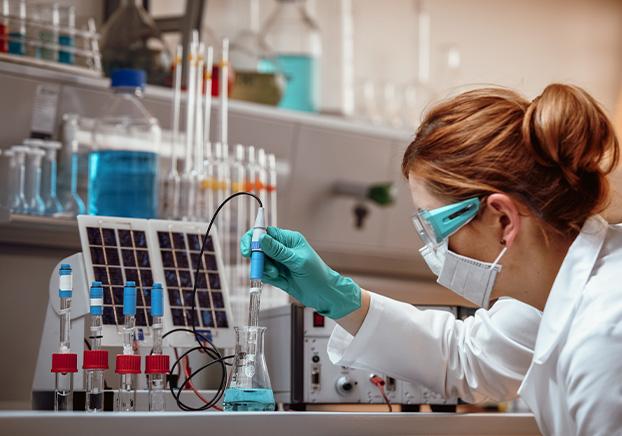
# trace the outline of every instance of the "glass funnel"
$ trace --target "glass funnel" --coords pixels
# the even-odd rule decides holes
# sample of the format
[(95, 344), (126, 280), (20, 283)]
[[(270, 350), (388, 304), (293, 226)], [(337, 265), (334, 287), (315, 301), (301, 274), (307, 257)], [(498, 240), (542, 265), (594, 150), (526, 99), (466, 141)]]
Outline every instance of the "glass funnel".
[(234, 327), (236, 338), (235, 357), (227, 388), (225, 391), (223, 403), (225, 411), (273, 411), (275, 407), (274, 398), (263, 350), (265, 327), (257, 327), (243, 326), (245, 327)]

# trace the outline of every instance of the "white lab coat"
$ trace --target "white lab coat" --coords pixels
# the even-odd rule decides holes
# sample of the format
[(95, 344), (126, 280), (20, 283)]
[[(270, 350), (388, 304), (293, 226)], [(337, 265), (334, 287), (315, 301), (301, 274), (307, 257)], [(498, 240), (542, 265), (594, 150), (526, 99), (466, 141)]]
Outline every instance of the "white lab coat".
[(454, 319), (447, 312), (424, 310), (372, 293), (369, 312), (358, 333), (353, 337), (338, 325), (333, 332), (328, 345), (328, 352), (332, 362), (341, 365), (382, 372), (403, 380), (422, 383), (431, 389), (447, 396), (456, 395), (468, 402), (478, 402), (486, 399), (499, 401), (513, 399), (518, 393), (533, 412), (542, 432), (548, 435), (605, 435), (622, 434), (622, 227), (609, 225), (596, 215), (588, 220), (567, 253), (550, 293), (544, 312), (513, 299), (501, 299), (488, 310), (481, 309), (463, 321)]

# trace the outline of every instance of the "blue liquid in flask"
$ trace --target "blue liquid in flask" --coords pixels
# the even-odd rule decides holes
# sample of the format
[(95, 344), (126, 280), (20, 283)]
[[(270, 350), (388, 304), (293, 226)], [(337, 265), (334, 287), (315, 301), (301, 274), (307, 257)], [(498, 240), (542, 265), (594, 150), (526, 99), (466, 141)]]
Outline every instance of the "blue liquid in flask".
[(264, 61), (260, 63), (259, 68), (260, 72), (270, 72), (279, 71), (286, 77), (286, 84), (285, 91), (280, 101), (278, 106), (282, 108), (308, 112), (317, 112), (318, 70), (317, 60), (314, 56), (302, 55), (283, 54), (278, 56), (275, 61)]
[(223, 405), (225, 411), (246, 411), (251, 412), (274, 411), (275, 407), (273, 392), (271, 389), (261, 388), (248, 389), (240, 388), (226, 388), (224, 395)]
[(158, 209), (157, 178), (158, 155), (154, 152), (134, 151), (103, 150), (91, 152), (89, 159), (88, 213), (92, 215), (98, 215), (143, 218), (155, 218)]

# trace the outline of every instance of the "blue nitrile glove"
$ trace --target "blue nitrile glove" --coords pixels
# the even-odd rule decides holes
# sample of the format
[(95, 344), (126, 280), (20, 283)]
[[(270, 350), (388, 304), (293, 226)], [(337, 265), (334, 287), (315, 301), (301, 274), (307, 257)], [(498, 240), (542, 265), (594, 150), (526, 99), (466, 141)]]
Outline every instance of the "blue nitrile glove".
[[(307, 241), (301, 233), (269, 226), (266, 233), (260, 239), (261, 247), (266, 256), (263, 278), (264, 282), (282, 289), (304, 305), (313, 308), (319, 313), (333, 319), (342, 318), (361, 307), (361, 289), (352, 279), (341, 275), (328, 267)], [(240, 244), (242, 255), (246, 257), (250, 256), (252, 229), (242, 237)]]

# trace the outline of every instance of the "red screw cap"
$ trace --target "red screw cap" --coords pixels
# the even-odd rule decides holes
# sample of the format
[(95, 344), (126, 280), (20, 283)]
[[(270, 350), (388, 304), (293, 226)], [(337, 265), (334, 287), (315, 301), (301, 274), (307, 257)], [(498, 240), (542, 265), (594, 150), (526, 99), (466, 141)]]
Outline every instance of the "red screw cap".
[(146, 355), (146, 365), (145, 374), (168, 374), (170, 366), (170, 359), (168, 355), (161, 355)]
[(58, 373), (73, 373), (77, 372), (77, 353), (52, 353), (52, 367), (51, 372)]
[(125, 355), (121, 354), (116, 356), (116, 368), (115, 372), (118, 374), (136, 374), (141, 373), (141, 360), (139, 355)]
[(88, 370), (95, 369), (106, 370), (109, 368), (108, 363), (108, 350), (85, 350), (83, 357), (83, 368)]

